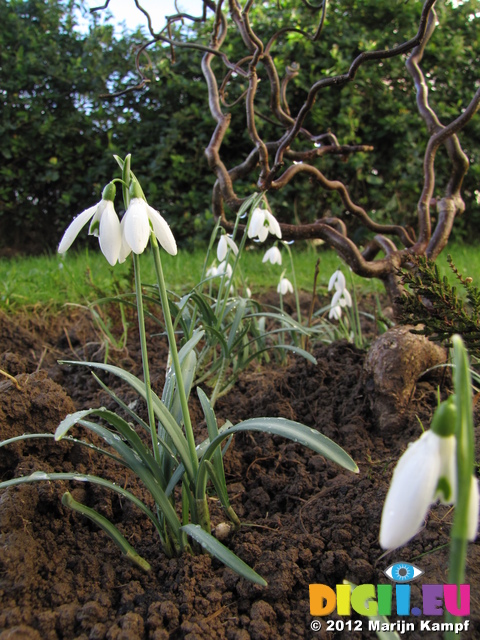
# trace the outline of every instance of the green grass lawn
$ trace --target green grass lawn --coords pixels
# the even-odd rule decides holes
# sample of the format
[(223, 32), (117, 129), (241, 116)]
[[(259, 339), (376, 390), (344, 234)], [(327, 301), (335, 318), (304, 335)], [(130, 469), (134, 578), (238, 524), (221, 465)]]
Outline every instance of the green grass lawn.
[[(56, 254), (33, 257), (0, 258), (0, 308), (8, 311), (31, 310), (38, 306), (55, 311), (67, 302), (84, 304), (120, 291), (133, 291), (133, 273), (130, 260), (112, 268), (98, 250), (87, 250), (79, 253), (72, 250), (62, 257)], [(347, 270), (338, 256), (331, 250), (321, 247), (315, 248), (310, 245), (304, 245), (303, 249), (295, 248), (293, 254), (297, 284), (301, 290), (312, 292), (316, 261), (320, 259), (317, 291), (324, 294), (329, 279), (334, 270), (342, 266), (346, 276)], [(245, 251), (242, 259), (242, 274), (254, 297), (260, 292), (276, 287), (284, 268), (286, 278), (293, 280), (291, 268), (284, 250), (283, 266), (262, 264), (264, 249), (260, 247)], [(163, 252), (163, 264), (168, 288), (179, 294), (185, 293), (199, 282), (206, 252), (180, 250), (177, 256), (173, 257)], [(475, 246), (454, 244), (447, 248), (461, 274), (472, 276), (475, 284), (480, 265), (480, 254)], [(367, 280), (354, 276), (354, 282), (359, 292), (383, 292), (382, 284), (377, 280)], [(155, 282), (153, 263), (147, 250), (142, 257), (142, 281), (147, 284)], [(454, 280), (446, 260), (447, 251), (436, 260), (441, 272)]]

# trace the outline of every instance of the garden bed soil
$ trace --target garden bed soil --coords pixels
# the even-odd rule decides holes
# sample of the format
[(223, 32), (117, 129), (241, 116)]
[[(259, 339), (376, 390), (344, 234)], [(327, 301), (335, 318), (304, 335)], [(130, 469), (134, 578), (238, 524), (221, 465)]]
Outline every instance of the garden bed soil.
[[(166, 558), (149, 521), (135, 507), (99, 487), (84, 483), (44, 482), (9, 488), (0, 492), (0, 640), (161, 640), (194, 639), (263, 640), (309, 638), (375, 638), (366, 618), (327, 616), (339, 630), (327, 631), (327, 620), (310, 616), (309, 584), (322, 583), (333, 587), (346, 579), (356, 584), (389, 582), (382, 571), (397, 560), (414, 564), (426, 573), (412, 584), (412, 606), (421, 606), (421, 583), (447, 583), (448, 547), (452, 513), (448, 506), (434, 506), (421, 533), (402, 549), (385, 556), (377, 543), (381, 509), (395, 463), (408, 443), (421, 435), (420, 420), (428, 426), (440, 383), (444, 396), (449, 390), (448, 374), (420, 378), (395, 431), (382, 432), (372, 414), (363, 376), (365, 353), (345, 341), (313, 347), (317, 365), (292, 356), (284, 366), (255, 366), (243, 373), (233, 389), (215, 405), (220, 424), (258, 416), (282, 416), (314, 427), (344, 448), (358, 464), (360, 471), (356, 476), (293, 442), (257, 433), (237, 435), (224, 458), (231, 501), (243, 524), (225, 543), (269, 582), (267, 588), (249, 583), (207, 555)], [(0, 440), (26, 433), (53, 432), (65, 415), (78, 409), (113, 405), (85, 367), (58, 365), (60, 359), (102, 361), (105, 349), (89, 315), (79, 310), (64, 316), (0, 316), (0, 368), (15, 378), (0, 377)], [(33, 440), (0, 448), (0, 478), (4, 480), (38, 470), (90, 473), (107, 477), (148, 500), (135, 478), (113, 461), (79, 446), (45, 440)], [(114, 543), (89, 520), (61, 505), (61, 495), (69, 489), (74, 497), (110, 518), (153, 568), (144, 573), (123, 557)], [(471, 586), (470, 629), (461, 638), (480, 638), (480, 557), (478, 543), (469, 545), (466, 580)], [(167, 347), (151, 326), (149, 343), (153, 388), (162, 393)], [(127, 348), (109, 353), (109, 360), (141, 376), (138, 342), (134, 326), (129, 333)], [(110, 376), (104, 378), (127, 403), (136, 401), (133, 392)], [(443, 637), (436, 631), (419, 632), (419, 620), (410, 615), (405, 621), (416, 623), (417, 630), (401, 636), (414, 639)], [(193, 420), (202, 435), (206, 430), (199, 407), (192, 401)], [(210, 500), (213, 526), (225, 520), (212, 496)], [(343, 623), (357, 620), (363, 631), (340, 630)], [(319, 632), (311, 628), (318, 620), (323, 624)], [(85, 436), (79, 427), (74, 435)]]

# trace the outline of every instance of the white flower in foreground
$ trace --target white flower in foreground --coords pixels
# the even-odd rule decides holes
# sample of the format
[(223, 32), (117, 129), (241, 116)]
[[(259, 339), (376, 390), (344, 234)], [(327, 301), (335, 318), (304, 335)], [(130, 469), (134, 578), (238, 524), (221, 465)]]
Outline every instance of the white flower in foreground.
[(228, 250), (229, 248), (236, 257), (238, 254), (238, 248), (236, 244), (232, 238), (226, 234), (222, 234), (222, 235), (218, 243), (217, 250), (217, 257), (220, 263), (225, 260)]
[(418, 532), (434, 499), (441, 469), (440, 448), (440, 437), (431, 431), (427, 431), (416, 441), (410, 445), (400, 459), (395, 469), (383, 508), (380, 532), (380, 546), (386, 550), (396, 548), (404, 544)]
[(278, 222), (274, 216), (267, 209), (257, 208), (253, 211), (247, 234), (249, 238), (253, 238), (257, 237), (260, 242), (265, 241), (269, 232), (281, 239), (282, 235), (281, 230)]
[(277, 292), (282, 295), (284, 295), (288, 293), (288, 292), (293, 293), (294, 291), (292, 283), (286, 278), (282, 278), (279, 283), (277, 287)]
[(122, 250), (118, 261), (123, 262), (131, 250), (137, 254), (142, 254), (147, 245), (152, 230), (160, 244), (169, 254), (176, 255), (177, 251), (176, 241), (168, 224), (158, 211), (152, 208), (143, 198), (137, 197), (133, 197), (121, 223), (123, 235), (122, 238)]
[(274, 246), (267, 250), (263, 258), (262, 263), (270, 262), (271, 264), (275, 264), (282, 265), (282, 258), (280, 250), (275, 246)]
[(454, 436), (443, 437), (430, 430), (410, 445), (400, 459), (395, 469), (383, 508), (380, 532), (380, 546), (385, 549), (393, 549), (403, 545), (411, 539), (420, 529), (431, 505), (438, 497), (442, 502), (449, 504), (455, 502), (456, 490), (455, 461), (456, 441)]
[(94, 206), (87, 209), (78, 215), (71, 223), (66, 230), (62, 238), (58, 247), (58, 252), (61, 254), (65, 253), (70, 247), (83, 227), (90, 221), (89, 234), (98, 237), (101, 250), (108, 261), (113, 266), (118, 261), (122, 243), (121, 225), (114, 208), (115, 188), (115, 184), (111, 183), (103, 189), (102, 200)]

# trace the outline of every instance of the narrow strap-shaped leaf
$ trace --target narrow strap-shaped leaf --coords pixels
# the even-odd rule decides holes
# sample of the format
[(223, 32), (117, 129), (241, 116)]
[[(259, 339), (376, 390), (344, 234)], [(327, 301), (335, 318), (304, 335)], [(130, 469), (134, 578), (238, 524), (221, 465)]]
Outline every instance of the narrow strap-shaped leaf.
[(209, 476), (214, 486), (217, 495), (222, 505), (228, 516), (237, 528), (241, 525), (241, 522), (231, 505), (228, 495), (225, 479), (219, 477), (213, 465), (209, 461), (205, 461)]
[(146, 422), (137, 414), (119, 397), (98, 377), (96, 373), (92, 371), (92, 375), (101, 388), (108, 393), (113, 400), (136, 422), (148, 433), (150, 434), (150, 429)]
[[(201, 388), (197, 386), (197, 392), (205, 417), (210, 443), (217, 437), (219, 432), (216, 417), (212, 406), (207, 396)], [(222, 486), (221, 492), (226, 497), (227, 492), (222, 455), (219, 446), (214, 452), (212, 456), (213, 466), (217, 482)], [(202, 499), (205, 494), (206, 483), (196, 486), (196, 499)]]
[[(162, 400), (169, 409), (171, 406), (175, 386), (174, 381), (175, 380), (173, 367), (169, 367), (165, 378), (165, 382), (162, 396)], [(180, 363), (182, 365), (186, 358), (195, 348), (204, 335), (206, 333), (202, 330), (196, 330), (193, 335), (181, 349), (178, 354)]]
[[(157, 418), (162, 424), (169, 436), (184, 465), (189, 478), (193, 481), (194, 474), (192, 461), (190, 459), (188, 445), (182, 430), (164, 404), (156, 394), (152, 391), (152, 399), (154, 412)], [(119, 367), (102, 363), (98, 363), (82, 361), (60, 361), (60, 364), (81, 365), (104, 370), (115, 375), (126, 382), (144, 399), (146, 396), (144, 383), (136, 377)]]
[(180, 535), (179, 528), (180, 524), (176, 513), (163, 488), (159, 483), (150, 470), (136, 453), (120, 439), (120, 437), (101, 426), (82, 419), (79, 423), (95, 432), (104, 439), (120, 454), (125, 461), (127, 465), (140, 479), (151, 493), (154, 500), (164, 515), (171, 529), (176, 537)]
[(133, 494), (119, 485), (97, 476), (87, 474), (58, 472), (54, 473), (48, 473), (40, 471), (36, 471), (28, 476), (23, 476), (11, 479), (0, 483), (0, 489), (41, 481), (66, 481), (89, 482), (109, 489), (119, 494), (133, 503), (150, 519), (156, 528), (160, 536), (163, 545), (165, 545), (164, 533), (157, 518), (147, 506)]
[(245, 579), (262, 586), (267, 586), (267, 582), (242, 560), (210, 534), (206, 532), (199, 525), (187, 524), (181, 528), (208, 552)]
[(62, 497), (62, 504), (80, 513), (91, 520), (107, 533), (107, 534), (117, 545), (127, 557), (143, 570), (147, 571), (151, 570), (151, 566), (143, 557), (142, 558), (128, 542), (115, 525), (102, 515), (93, 509), (82, 504), (74, 499), (70, 493), (66, 492)]
[[(104, 419), (110, 424), (123, 436), (135, 453), (150, 470), (161, 486), (165, 488), (167, 483), (158, 465), (153, 456), (135, 431), (124, 419), (113, 412), (103, 408), (99, 408), (79, 412), (81, 415), (78, 422), (82, 423), (85, 417), (89, 415), (95, 415)], [(99, 426), (100, 431), (95, 431), (109, 444), (115, 448), (116, 441), (115, 435)], [(55, 440), (61, 440), (65, 431), (64, 420), (57, 428), (55, 435)], [(77, 414), (72, 414), (66, 418), (68, 427), (72, 424), (72, 418)], [(95, 423), (87, 423), (91, 425)], [(122, 444), (122, 452), (124, 450)]]
[[(197, 364), (197, 357), (195, 351), (191, 350), (185, 357), (180, 367), (185, 389), (185, 394), (188, 402), (191, 391), (195, 375)], [(172, 404), (169, 408), (175, 420), (180, 423), (183, 415), (180, 398), (176, 384)]]
[[(107, 456), (119, 463), (125, 465), (125, 461), (110, 452), (85, 441), (70, 436), (66, 436), (62, 439), (68, 442), (81, 445), (89, 448), (97, 452)], [(43, 434), (25, 434), (5, 440), (0, 442), (0, 447), (22, 441), (33, 439), (55, 439), (55, 434)]]
[(352, 459), (341, 447), (325, 436), (314, 429), (293, 421), (282, 418), (253, 418), (223, 430), (209, 445), (200, 463), (197, 475), (197, 483), (205, 483), (207, 470), (205, 462), (211, 458), (220, 443), (234, 433), (246, 431), (257, 431), (281, 436), (303, 445), (331, 460), (348, 470), (358, 473), (358, 467)]

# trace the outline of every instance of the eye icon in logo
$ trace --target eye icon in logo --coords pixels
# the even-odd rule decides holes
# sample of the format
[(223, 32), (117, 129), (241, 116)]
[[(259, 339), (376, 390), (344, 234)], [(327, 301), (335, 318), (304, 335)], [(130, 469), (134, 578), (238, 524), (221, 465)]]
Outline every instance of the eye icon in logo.
[(384, 574), (391, 580), (395, 582), (401, 583), (405, 583), (409, 582), (422, 575), (425, 572), (413, 565), (408, 563), (402, 562), (398, 562), (391, 565), (386, 569), (384, 570)]

